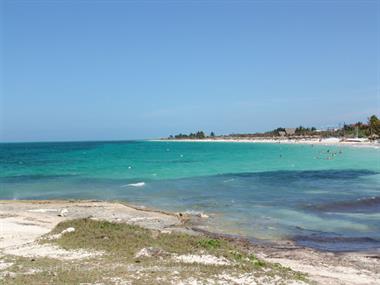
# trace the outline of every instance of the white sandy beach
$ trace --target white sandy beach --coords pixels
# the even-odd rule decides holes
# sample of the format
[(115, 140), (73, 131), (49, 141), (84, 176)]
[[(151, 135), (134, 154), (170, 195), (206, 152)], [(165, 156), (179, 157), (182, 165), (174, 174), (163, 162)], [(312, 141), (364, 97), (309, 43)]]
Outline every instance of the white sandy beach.
[(361, 147), (380, 148), (380, 142), (372, 142), (368, 141), (358, 142), (343, 141), (339, 138), (333, 138), (317, 139), (301, 139), (273, 138), (274, 139), (266, 138), (254, 138), (250, 139), (242, 138), (216, 138), (194, 139), (154, 139), (150, 141), (159, 141), (182, 142), (219, 142), (242, 143), (259, 143), (282, 144), (302, 144), (311, 145), (334, 146), (342, 146)]

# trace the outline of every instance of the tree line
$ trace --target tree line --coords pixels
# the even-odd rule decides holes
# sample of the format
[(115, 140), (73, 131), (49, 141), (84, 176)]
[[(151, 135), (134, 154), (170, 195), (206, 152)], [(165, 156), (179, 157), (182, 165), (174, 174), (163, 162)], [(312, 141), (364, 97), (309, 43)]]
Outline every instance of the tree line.
[(172, 136), (174, 135), (170, 135), (169, 138), (170, 139), (204, 139), (208, 137), (216, 137), (214, 132), (211, 132), (209, 136), (207, 136), (205, 132), (203, 131), (196, 131), (198, 132), (187, 134), (182, 134), (182, 133)]
[[(223, 138), (236, 137), (248, 138), (261, 137), (291, 136), (308, 136), (329, 137), (333, 136), (338, 137), (360, 137), (358, 138), (366, 137), (375, 139), (380, 137), (380, 119), (375, 115), (373, 115), (368, 118), (367, 123), (359, 122), (352, 124), (345, 124), (340, 128), (324, 130), (318, 130), (314, 127), (308, 127), (300, 126), (294, 129), (291, 134), (288, 129), (281, 127), (275, 129), (267, 132), (261, 133), (254, 133), (234, 134), (219, 136)], [(197, 131), (197, 132), (188, 134), (184, 134), (170, 135), (168, 139), (196, 139), (215, 138), (216, 136), (214, 132), (212, 132), (208, 135), (203, 131)]]

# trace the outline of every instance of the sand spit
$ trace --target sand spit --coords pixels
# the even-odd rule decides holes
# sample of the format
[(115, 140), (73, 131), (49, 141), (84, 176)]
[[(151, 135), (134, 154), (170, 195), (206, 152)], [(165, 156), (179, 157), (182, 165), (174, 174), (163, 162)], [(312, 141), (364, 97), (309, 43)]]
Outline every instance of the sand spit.
[[(37, 243), (42, 238), (50, 238), (47, 234), (60, 222), (65, 220), (89, 217), (96, 220), (106, 220), (112, 222), (134, 224), (157, 231), (168, 233), (175, 231), (195, 233), (184, 226), (182, 218), (174, 214), (133, 207), (118, 203), (95, 201), (0, 201), (0, 270), (6, 270), (13, 264), (6, 258), (10, 256), (37, 257), (47, 257), (62, 260), (78, 260), (101, 256), (103, 252), (92, 252), (84, 250), (66, 250), (55, 245)], [(275, 262), (292, 269), (309, 275), (309, 279), (319, 284), (380, 284), (380, 251), (353, 253), (333, 253), (321, 252), (310, 249), (298, 247), (289, 242), (281, 245), (257, 245), (247, 244), (247, 248), (258, 257), (270, 262)], [(230, 262), (222, 258), (208, 255), (194, 255), (177, 255), (170, 258), (176, 262), (204, 264), (219, 264), (225, 266)], [(224, 280), (226, 284), (256, 284), (258, 279), (250, 275), (235, 276), (223, 274), (216, 279)], [(168, 258), (164, 253), (148, 248), (150, 255)], [(71, 228), (67, 228), (58, 235), (63, 235), (78, 230)], [(179, 280), (183, 284), (199, 284), (194, 280)], [(278, 284), (273, 279), (269, 282), (258, 282), (265, 284)], [(237, 240), (235, 242), (246, 242)]]

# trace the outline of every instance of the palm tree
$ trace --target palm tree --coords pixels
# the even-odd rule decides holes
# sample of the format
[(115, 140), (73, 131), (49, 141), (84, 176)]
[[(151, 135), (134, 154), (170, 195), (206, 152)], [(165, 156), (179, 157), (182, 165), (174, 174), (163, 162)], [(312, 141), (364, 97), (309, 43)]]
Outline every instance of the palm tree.
[(368, 124), (370, 129), (370, 132), (371, 136), (375, 134), (375, 135), (379, 135), (380, 133), (380, 121), (377, 117), (376, 115), (372, 115), (368, 120)]

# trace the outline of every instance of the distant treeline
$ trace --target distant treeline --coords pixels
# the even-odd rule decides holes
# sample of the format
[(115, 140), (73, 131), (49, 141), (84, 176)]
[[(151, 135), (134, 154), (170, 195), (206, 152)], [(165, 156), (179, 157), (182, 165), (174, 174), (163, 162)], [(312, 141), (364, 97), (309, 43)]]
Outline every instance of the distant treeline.
[(174, 136), (172, 135), (169, 136), (169, 139), (203, 139), (207, 137), (215, 137), (215, 136), (214, 132), (211, 132), (209, 136), (206, 135), (204, 131), (197, 131), (196, 133), (184, 134), (181, 133)]
[(243, 138), (270, 137), (284, 137), (282, 136), (291, 137), (348, 137), (346, 138), (355, 137), (376, 139), (380, 137), (380, 121), (375, 114), (368, 118), (367, 123), (360, 122), (349, 124), (345, 124), (340, 128), (333, 128), (325, 130), (319, 130), (314, 127), (306, 127), (300, 126), (296, 128), (286, 128), (280, 127), (270, 131), (262, 133), (255, 133), (233, 134), (216, 136), (214, 132), (211, 132), (209, 136), (203, 131), (198, 131), (194, 133), (184, 134), (170, 135), (168, 139), (192, 139), (219, 138), (234, 138), (238, 137)]

